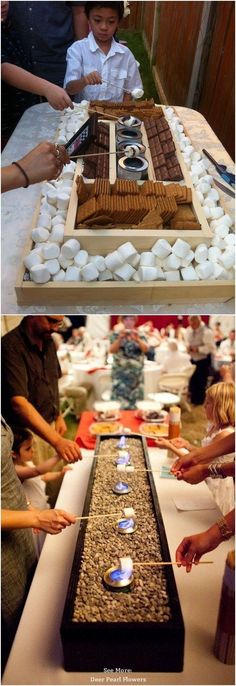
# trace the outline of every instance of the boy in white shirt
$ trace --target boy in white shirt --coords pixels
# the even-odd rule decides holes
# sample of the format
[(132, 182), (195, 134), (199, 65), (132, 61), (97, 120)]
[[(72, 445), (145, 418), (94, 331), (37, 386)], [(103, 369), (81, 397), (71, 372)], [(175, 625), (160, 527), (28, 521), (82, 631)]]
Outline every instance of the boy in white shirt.
[[(75, 96), (74, 100), (78, 102), (84, 99), (89, 100), (110, 100), (118, 102), (131, 100), (131, 91), (136, 88), (142, 89), (142, 83), (136, 61), (131, 51), (125, 46), (115, 40), (114, 35), (124, 14), (124, 2), (111, 2), (107, 0), (103, 2), (85, 2), (85, 12), (90, 24), (90, 32), (87, 38), (73, 43), (67, 51), (67, 65), (64, 86), (69, 94)], [(124, 88), (130, 92), (124, 92)]]

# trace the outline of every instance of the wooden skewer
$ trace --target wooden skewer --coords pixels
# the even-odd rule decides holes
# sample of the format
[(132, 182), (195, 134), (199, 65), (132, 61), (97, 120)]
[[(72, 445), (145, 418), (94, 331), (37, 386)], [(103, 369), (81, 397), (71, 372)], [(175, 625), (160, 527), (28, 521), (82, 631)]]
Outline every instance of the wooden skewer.
[(123, 154), (119, 152), (115, 152), (105, 151), (107, 152), (99, 153), (90, 153), (82, 155), (80, 155), (70, 156), (70, 159), (83, 159), (92, 156), (92, 157), (97, 156), (109, 155), (114, 155)]
[(106, 112), (103, 112), (101, 109), (100, 111), (96, 109), (90, 108), (88, 108), (88, 112), (96, 113), (101, 115), (109, 117), (118, 121), (121, 118), (119, 117)]
[(111, 517), (116, 516), (121, 516), (122, 513), (119, 511), (120, 512), (115, 512), (107, 514), (92, 515), (84, 516), (76, 516), (76, 519), (79, 520), (83, 520), (93, 518)]
[[(147, 561), (149, 562), (144, 562), (138, 563), (140, 562), (135, 562), (134, 561), (133, 566), (140, 566), (138, 567), (147, 566), (159, 566), (176, 565), (181, 564), (174, 561), (170, 561), (164, 562), (166, 561), (157, 562), (153, 561)], [(204, 560), (202, 561), (201, 561), (197, 564), (211, 564), (215, 561), (211, 560)]]

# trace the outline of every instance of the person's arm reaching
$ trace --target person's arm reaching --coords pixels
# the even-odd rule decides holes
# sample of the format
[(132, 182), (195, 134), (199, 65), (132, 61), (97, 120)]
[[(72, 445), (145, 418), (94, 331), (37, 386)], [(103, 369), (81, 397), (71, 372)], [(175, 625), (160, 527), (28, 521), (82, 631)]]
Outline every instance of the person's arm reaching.
[(174, 473), (183, 469), (183, 470), (194, 466), (200, 462), (209, 463), (217, 457), (227, 454), (233, 453), (235, 449), (235, 433), (231, 433), (223, 438), (213, 442), (207, 447), (199, 448), (191, 450), (188, 455), (185, 455), (177, 460), (172, 467), (171, 470)]
[(186, 537), (181, 542), (176, 551), (176, 561), (178, 565), (186, 567), (186, 572), (190, 572), (193, 563), (197, 565), (203, 554), (215, 549), (221, 542), (230, 538), (234, 534), (235, 526), (235, 512), (232, 510), (216, 522), (207, 530), (198, 534)]
[(219, 475), (218, 478), (225, 478), (229, 476), (233, 477), (235, 472), (235, 468), (234, 461), (231, 462), (215, 464), (211, 466), (206, 463), (200, 463), (194, 466), (176, 473), (177, 480), (183, 480), (188, 483), (195, 484), (199, 483), (208, 477), (217, 478), (217, 471)]
[(39, 529), (51, 534), (58, 534), (66, 527), (76, 522), (76, 516), (59, 509), (45, 510), (40, 511), (36, 509), (22, 511), (8, 510), (1, 510), (1, 524), (2, 530), (6, 530), (26, 528), (30, 528)]
[(68, 462), (73, 462), (82, 459), (81, 453), (79, 447), (76, 442), (68, 439), (66, 439), (59, 435), (57, 431), (50, 426), (33, 406), (24, 396), (13, 396), (11, 399), (12, 407), (13, 411), (18, 415), (21, 421), (24, 420), (25, 425), (34, 431), (38, 435), (55, 448), (55, 450), (61, 458)]
[(60, 459), (58, 455), (55, 455), (44, 462), (40, 463), (36, 466), (30, 466), (26, 464), (18, 464), (14, 462), (15, 469), (19, 479), (23, 482), (25, 479), (34, 478), (32, 477), (43, 475), (54, 467)]
[[(21, 170), (17, 165), (13, 163), (2, 168), (1, 173), (2, 180), (1, 187), (1, 192), (6, 192), (14, 189), (23, 187), (43, 181), (57, 178), (61, 172), (64, 164), (68, 164), (70, 160), (68, 154), (63, 146), (57, 146), (60, 152), (60, 157), (57, 157), (57, 150), (55, 144), (48, 142), (42, 142), (22, 158), (17, 161), (21, 168)], [(27, 178), (29, 182), (26, 184)]]
[(74, 106), (67, 92), (62, 88), (46, 80), (36, 76), (16, 65), (7, 62), (3, 62), (1, 72), (2, 80), (14, 87), (46, 98), (52, 107), (57, 110), (62, 110), (67, 107), (74, 108)]

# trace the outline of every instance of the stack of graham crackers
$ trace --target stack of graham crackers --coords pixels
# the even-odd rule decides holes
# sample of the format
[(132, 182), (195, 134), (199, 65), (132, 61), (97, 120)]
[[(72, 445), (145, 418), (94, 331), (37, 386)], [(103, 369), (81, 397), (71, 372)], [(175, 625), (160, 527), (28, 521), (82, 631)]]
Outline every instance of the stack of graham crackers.
[(109, 101), (98, 101), (100, 100), (90, 101), (90, 108), (96, 111), (100, 114), (104, 116), (105, 119), (109, 119), (109, 114), (113, 120), (113, 116), (120, 117), (130, 114), (142, 120), (145, 118), (143, 117), (158, 119), (163, 116), (163, 111), (161, 107), (156, 107), (153, 98), (148, 100), (140, 100), (136, 102), (132, 101), (125, 103), (120, 103)]
[(191, 189), (175, 184), (165, 185), (159, 182), (147, 181), (140, 185), (130, 180), (117, 179), (113, 185), (106, 179), (96, 179), (95, 184), (85, 184), (82, 175), (76, 178), (78, 201), (79, 205), (76, 220), (76, 229), (85, 226), (90, 226), (94, 228), (104, 226), (116, 227), (121, 224), (123, 228), (154, 229), (170, 228), (175, 229), (197, 229), (201, 228), (191, 207), (192, 193)]

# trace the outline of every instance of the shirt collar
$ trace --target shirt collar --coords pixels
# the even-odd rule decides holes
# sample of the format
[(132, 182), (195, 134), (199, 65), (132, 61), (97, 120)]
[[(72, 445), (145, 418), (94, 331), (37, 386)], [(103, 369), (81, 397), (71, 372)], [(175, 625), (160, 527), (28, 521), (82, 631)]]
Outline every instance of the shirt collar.
[[(112, 38), (111, 48), (110, 48), (109, 52), (105, 57), (119, 53), (123, 54), (124, 52), (123, 46)], [(88, 41), (91, 52), (101, 51), (102, 52), (96, 41), (92, 32), (90, 32), (88, 36)]]

